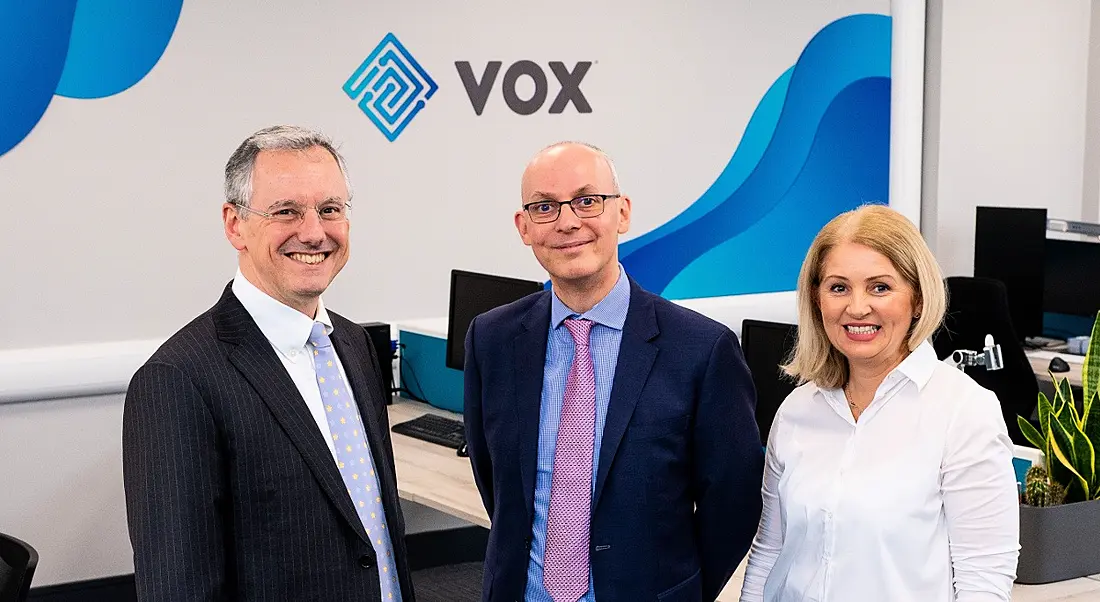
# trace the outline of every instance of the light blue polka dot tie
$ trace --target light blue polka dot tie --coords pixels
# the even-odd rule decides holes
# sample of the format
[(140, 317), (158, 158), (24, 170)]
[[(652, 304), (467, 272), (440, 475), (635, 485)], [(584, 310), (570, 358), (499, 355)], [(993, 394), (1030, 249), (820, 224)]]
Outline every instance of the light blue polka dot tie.
[(359, 412), (349, 393), (348, 386), (342, 377), (333, 347), (322, 323), (316, 322), (313, 327), (309, 341), (314, 350), (314, 361), (318, 383), (336, 453), (339, 470), (376, 554), (383, 602), (401, 601), (401, 594), (391, 540), (386, 524), (378, 478)]

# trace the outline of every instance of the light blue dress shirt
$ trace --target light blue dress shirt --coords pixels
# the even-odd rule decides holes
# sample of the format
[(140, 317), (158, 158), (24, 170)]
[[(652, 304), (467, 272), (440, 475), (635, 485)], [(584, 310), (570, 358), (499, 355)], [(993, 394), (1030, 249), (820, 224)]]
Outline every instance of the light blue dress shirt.
[[(596, 414), (592, 474), (593, 489), (609, 402), (630, 296), (629, 282), (621, 265), (619, 279), (607, 296), (587, 312), (579, 315), (571, 310), (552, 292), (552, 304), (541, 397), (536, 482), (534, 494), (534, 517), (525, 598), (526, 602), (554, 602), (543, 586), (543, 565), (555, 448), (567, 378), (573, 361), (574, 345), (572, 336), (562, 324), (565, 319), (572, 317), (589, 319), (594, 322), (590, 336), (590, 350), (594, 371), (596, 390)], [(586, 602), (595, 602), (592, 576), (590, 571), (589, 590), (581, 599)]]

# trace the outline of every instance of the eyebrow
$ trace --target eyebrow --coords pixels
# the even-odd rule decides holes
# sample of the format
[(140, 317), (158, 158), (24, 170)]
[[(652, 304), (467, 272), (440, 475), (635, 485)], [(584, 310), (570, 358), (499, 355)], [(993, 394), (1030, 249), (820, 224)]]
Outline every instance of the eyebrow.
[[(290, 204), (295, 205), (304, 205), (301, 203), (292, 199), (279, 199), (268, 206), (272, 207)], [(321, 200), (316, 204), (319, 205), (332, 202), (349, 202), (338, 196), (332, 196)]]
[[(594, 194), (596, 187), (589, 184), (587, 184), (573, 191), (570, 196), (570, 200), (579, 196)], [(555, 196), (551, 193), (542, 191), (535, 191), (528, 197), (531, 202), (537, 202), (541, 200), (551, 199)]]
[[(876, 280), (895, 280), (894, 276), (887, 274), (883, 274), (879, 275), (871, 276), (864, 279), (865, 281)], [(843, 276), (835, 275), (827, 275), (822, 279), (835, 279), (847, 281), (849, 279)]]

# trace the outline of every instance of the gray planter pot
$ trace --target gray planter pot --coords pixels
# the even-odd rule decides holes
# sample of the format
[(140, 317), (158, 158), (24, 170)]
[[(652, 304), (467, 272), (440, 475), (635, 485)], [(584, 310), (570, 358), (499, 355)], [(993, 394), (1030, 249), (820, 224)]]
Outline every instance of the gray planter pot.
[(1016, 582), (1023, 584), (1041, 584), (1092, 575), (1100, 573), (1100, 500), (1096, 500), (1050, 507), (1036, 507), (1020, 504), (1020, 537), (1021, 547)]

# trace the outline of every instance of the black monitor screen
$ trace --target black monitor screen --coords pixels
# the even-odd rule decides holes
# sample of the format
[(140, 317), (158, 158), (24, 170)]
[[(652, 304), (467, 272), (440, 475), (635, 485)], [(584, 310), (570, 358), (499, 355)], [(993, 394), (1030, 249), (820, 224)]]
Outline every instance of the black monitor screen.
[(476, 316), (492, 309), (512, 302), (533, 293), (543, 290), (544, 285), (538, 282), (458, 270), (451, 270), (450, 298), (446, 347), (446, 367), (462, 370), (464, 366), (464, 342), (470, 324)]
[(756, 418), (762, 440), (765, 444), (774, 418), (781, 402), (797, 387), (795, 381), (783, 373), (779, 366), (787, 360), (793, 349), (797, 339), (797, 325), (790, 324), (751, 320), (744, 320), (742, 324), (741, 343), (745, 358), (755, 384), (757, 395)]
[(1050, 239), (1046, 240), (1045, 260), (1044, 295), (1043, 309), (1048, 312), (1078, 316), (1094, 317), (1100, 308), (1100, 243), (1067, 240)]
[(1046, 246), (1046, 233), (1047, 211), (1041, 208), (980, 207), (976, 211), (973, 276), (997, 279), (1004, 283), (1008, 297), (1009, 311), (1016, 334), (1021, 338), (1043, 335), (1043, 311), (1044, 253)]

